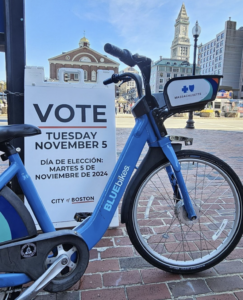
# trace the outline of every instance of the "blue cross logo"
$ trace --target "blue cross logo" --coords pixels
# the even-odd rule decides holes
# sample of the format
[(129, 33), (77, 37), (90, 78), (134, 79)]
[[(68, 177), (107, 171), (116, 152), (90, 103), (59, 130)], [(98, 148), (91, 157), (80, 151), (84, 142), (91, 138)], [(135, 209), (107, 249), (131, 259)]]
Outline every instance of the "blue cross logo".
[(182, 89), (183, 92), (186, 93), (187, 93), (188, 89), (187, 86), (184, 86)]

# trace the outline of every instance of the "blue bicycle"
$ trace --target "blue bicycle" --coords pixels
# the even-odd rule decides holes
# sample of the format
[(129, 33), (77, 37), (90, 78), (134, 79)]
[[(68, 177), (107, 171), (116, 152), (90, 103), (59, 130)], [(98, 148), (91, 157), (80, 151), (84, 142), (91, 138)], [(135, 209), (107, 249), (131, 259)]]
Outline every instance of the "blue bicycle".
[[(150, 86), (151, 60), (137, 54), (133, 55), (127, 50), (122, 50), (110, 44), (105, 44), (105, 51), (117, 57), (126, 64), (132, 67), (136, 65), (140, 68), (144, 82), (145, 96), (142, 95), (142, 82), (140, 76), (131, 73), (113, 74), (104, 84), (123, 82), (134, 79), (136, 83), (139, 96), (139, 100), (132, 110), (136, 123), (119, 158), (92, 216), (76, 214), (75, 219), (82, 222), (72, 230), (60, 230), (56, 231), (16, 150), (10, 143), (11, 139), (41, 134), (40, 129), (30, 125), (19, 125), (1, 126), (0, 131), (0, 150), (4, 152), (2, 159), (9, 159), (11, 165), (0, 177), (0, 221), (1, 227), (0, 242), (0, 271), (6, 274), (0, 274), (0, 287), (7, 287), (21, 285), (30, 281), (36, 281), (17, 298), (19, 299), (33, 299), (42, 288), (50, 292), (58, 292), (66, 290), (76, 283), (84, 273), (89, 261), (89, 252), (103, 236), (109, 225), (121, 198), (124, 193), (121, 215), (121, 222), (126, 224), (128, 234), (137, 251), (151, 264), (166, 271), (183, 274), (201, 271), (211, 267), (226, 257), (235, 247), (242, 235), (242, 210), (243, 188), (239, 179), (233, 170), (224, 162), (211, 154), (192, 150), (181, 150), (183, 140), (187, 146), (192, 144), (191, 138), (168, 135), (164, 123), (167, 118), (178, 112), (204, 109), (205, 103), (215, 100), (221, 76), (194, 76), (175, 78), (166, 83), (164, 93), (151, 94)], [(39, 235), (30, 214), (22, 202), (7, 185), (15, 175), (43, 232)], [(149, 147), (147, 154), (140, 165), (135, 167), (146, 142)]]

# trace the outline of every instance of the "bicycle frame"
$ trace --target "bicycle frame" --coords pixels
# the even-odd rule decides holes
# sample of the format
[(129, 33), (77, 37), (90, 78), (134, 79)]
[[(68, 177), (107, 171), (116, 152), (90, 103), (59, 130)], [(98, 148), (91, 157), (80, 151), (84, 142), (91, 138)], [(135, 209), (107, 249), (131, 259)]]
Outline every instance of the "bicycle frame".
[[(103, 192), (91, 217), (82, 222), (80, 225), (73, 229), (82, 236), (89, 249), (92, 249), (102, 237), (106, 231), (118, 206), (118, 205), (136, 165), (146, 141), (150, 147), (161, 147), (164, 153), (170, 162), (173, 168), (172, 172), (168, 168), (168, 176), (174, 172), (183, 197), (186, 210), (189, 218), (196, 216), (190, 199), (180, 170), (180, 166), (168, 136), (163, 138), (158, 138), (153, 126), (151, 118), (144, 114), (142, 117), (136, 119), (136, 123), (119, 158)], [(43, 205), (31, 179), (28, 174), (18, 154), (14, 154), (9, 157), (11, 165), (0, 177), (0, 190), (10, 181), (14, 175), (17, 175), (18, 181), (35, 216), (41, 228), (44, 233), (54, 231), (56, 231)], [(0, 287), (5, 287), (23, 284), (31, 280), (28, 276), (24, 274), (0, 274)], [(171, 182), (173, 188), (175, 183)]]

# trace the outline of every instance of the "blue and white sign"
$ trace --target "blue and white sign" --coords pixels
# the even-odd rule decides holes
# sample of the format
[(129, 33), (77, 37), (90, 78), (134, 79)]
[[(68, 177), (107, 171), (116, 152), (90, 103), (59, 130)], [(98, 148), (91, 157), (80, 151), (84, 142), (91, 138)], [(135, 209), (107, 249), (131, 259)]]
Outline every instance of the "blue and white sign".
[(174, 107), (178, 106), (191, 104), (203, 101), (210, 100), (211, 100), (214, 91), (213, 88), (212, 84), (207, 79), (201, 78), (197, 78), (195, 79), (185, 79), (176, 80), (169, 82), (168, 88), (167, 89), (167, 93), (171, 106)]

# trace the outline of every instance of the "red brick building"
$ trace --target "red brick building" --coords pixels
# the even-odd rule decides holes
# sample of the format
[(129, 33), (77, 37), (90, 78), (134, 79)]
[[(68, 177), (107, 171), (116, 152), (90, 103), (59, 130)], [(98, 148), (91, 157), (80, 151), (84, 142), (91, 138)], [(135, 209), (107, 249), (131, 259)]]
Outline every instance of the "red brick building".
[[(119, 63), (94, 50), (90, 48), (90, 44), (89, 40), (84, 36), (79, 43), (79, 48), (66, 52), (54, 57), (49, 59), (50, 71), (50, 79), (57, 80), (58, 78), (58, 72), (59, 68), (80, 68), (84, 70), (84, 80), (88, 82), (95, 82), (97, 79), (97, 69), (108, 70), (114, 70), (114, 73), (118, 73)], [(68, 79), (72, 81), (73, 80), (78, 80), (78, 74), (68, 74)]]

